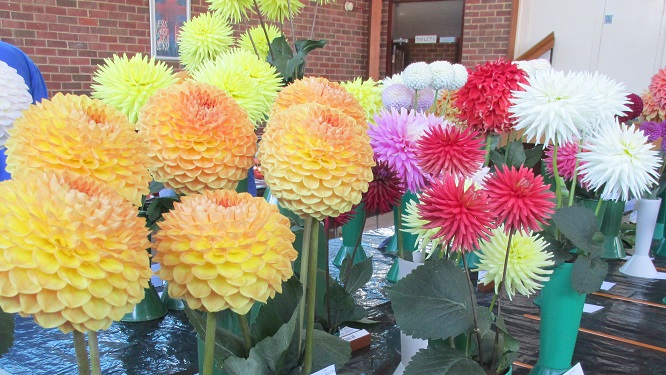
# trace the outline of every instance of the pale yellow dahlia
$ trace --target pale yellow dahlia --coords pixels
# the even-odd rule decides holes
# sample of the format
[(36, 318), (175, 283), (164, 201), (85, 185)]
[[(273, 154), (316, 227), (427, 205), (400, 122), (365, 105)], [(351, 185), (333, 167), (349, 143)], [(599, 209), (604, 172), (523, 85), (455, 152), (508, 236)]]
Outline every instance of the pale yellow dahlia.
[(352, 81), (341, 83), (342, 88), (343, 87), (357, 100), (364, 110), (368, 120), (371, 119), (383, 108), (382, 95), (383, 88), (380, 82), (375, 81), (371, 78), (364, 80), (360, 78), (357, 78)]
[(375, 164), (372, 150), (365, 129), (357, 125), (353, 119), (337, 109), (315, 103), (294, 106), (274, 113), (269, 120), (259, 148), (259, 155), (265, 180), (273, 195), (279, 200), (280, 204), (302, 217), (311, 216), (318, 220), (322, 220), (327, 217), (336, 217), (351, 210), (352, 206), (360, 202), (363, 193), (367, 191), (369, 182), (373, 179), (372, 168)]
[[(238, 48), (249, 52), (253, 54), (255, 53), (255, 46), (259, 58), (263, 61), (267, 59), (269, 52), (269, 43), (272, 43), (274, 39), (283, 35), (277, 26), (270, 24), (266, 24), (266, 34), (261, 26), (257, 26), (250, 28), (244, 32), (238, 40), (237, 43)], [(267, 33), (269, 42), (267, 42), (266, 35)]]
[(193, 77), (197, 81), (211, 84), (220, 88), (230, 95), (248, 112), (250, 119), (255, 125), (264, 120), (274, 101), (280, 89), (281, 81), (274, 67), (264, 61), (259, 60), (255, 54), (247, 51), (237, 49), (222, 54), (216, 61), (207, 61), (203, 63), (200, 69), (193, 73)]
[(238, 105), (236, 101), (219, 88), (208, 84), (192, 81), (187, 81), (159, 91), (151, 98), (141, 111), (138, 124), (140, 136), (148, 141), (147, 155), (152, 161), (151, 171), (155, 180), (161, 182), (180, 193), (190, 194), (204, 190), (227, 189), (235, 189), (239, 181), (247, 177), (248, 169), (253, 166), (257, 137), (254, 131), (254, 125), (249, 119), (246, 111)]
[(286, 19), (292, 19), (300, 13), (304, 6), (304, 4), (299, 0), (257, 0), (261, 12), (268, 20), (282, 23)]
[(123, 114), (101, 101), (84, 96), (57, 93), (51, 100), (43, 100), (40, 104), (32, 106), (16, 121), (6, 144), (7, 150), (7, 170), (13, 175), (28, 173), (43, 169), (62, 170), (70, 171), (78, 175), (89, 176), (93, 179), (107, 184), (133, 203), (139, 205), (142, 195), (148, 195), (151, 177), (148, 171), (147, 142), (136, 133), (134, 125), (129, 123)]
[(435, 236), (439, 230), (439, 228), (426, 228), (426, 226), (429, 222), (421, 218), (418, 213), (418, 200), (410, 200), (406, 206), (406, 214), (402, 215), (403, 227), (401, 231), (412, 234), (417, 236), (416, 243), (418, 247), (418, 251), (427, 251), (428, 244), (431, 252), (441, 244), (441, 238)]
[(282, 110), (296, 105), (308, 103), (316, 103), (332, 107), (341, 111), (355, 120), (357, 124), (365, 129), (368, 127), (365, 112), (363, 108), (353, 95), (338, 83), (330, 81), (322, 77), (307, 77), (296, 81), (284, 88), (279, 94), (272, 108), (273, 112)]
[(213, 60), (222, 53), (228, 50), (233, 43), (232, 28), (223, 16), (219, 13), (215, 13), (208, 12), (199, 15), (184, 23), (179, 32), (178, 44), (179, 48), (178, 51), (180, 60), (188, 71), (194, 71), (200, 66), (202, 62), (210, 59)]
[[(505, 283), (508, 296), (511, 300), (517, 292), (527, 297), (541, 288), (543, 283), (549, 280), (549, 276), (543, 276), (553, 273), (548, 267), (554, 266), (553, 254), (544, 250), (547, 246), (546, 241), (537, 235), (530, 232), (523, 234), (515, 232), (512, 237)], [(495, 285), (495, 293), (499, 293), (499, 287), (502, 280), (503, 270), (509, 236), (502, 225), (492, 231), (491, 237), (487, 240), (481, 239), (480, 244), (480, 250), (476, 252), (480, 259), (477, 265), (479, 271), (486, 271), (481, 280), (485, 285), (493, 281)]]
[(164, 214), (165, 220), (160, 223), (160, 230), (154, 237), (158, 253), (154, 259), (161, 264), (158, 276), (168, 282), (170, 296), (177, 298), (184, 298), (191, 308), (209, 312), (217, 312), (228, 308), (241, 315), (245, 315), (256, 301), (264, 303), (282, 291), (282, 283), (293, 275), (291, 262), (296, 259), (297, 253), (292, 244), (296, 236), (291, 232), (289, 219), (279, 213), (277, 206), (248, 194), (227, 190), (219, 190), (184, 197), (169, 213)]
[(172, 75), (172, 68), (167, 66), (164, 62), (157, 62), (151, 57), (136, 54), (132, 57), (114, 55), (112, 59), (105, 59), (105, 64), (96, 71), (93, 80), (97, 83), (90, 86), (93, 90), (92, 97), (99, 99), (121, 111), (128, 117), (130, 122), (135, 123), (140, 109), (157, 90), (168, 86), (176, 82), (176, 78)]
[(210, 9), (220, 13), (224, 18), (229, 20), (234, 23), (236, 23), (248, 18), (247, 13), (249, 9), (252, 14), (253, 0), (206, 0), (210, 5)]
[(0, 183), (0, 194), (3, 198), (0, 213), (3, 223), (0, 228), (0, 306), (5, 312), (18, 313), (25, 317), (33, 314), (35, 322), (45, 328), (57, 328), (66, 333), (76, 330), (82, 332), (103, 330), (132, 310), (144, 297), (144, 291), (152, 274), (146, 249), (150, 246), (144, 220), (137, 216), (136, 208), (115, 192), (97, 181), (65, 172), (55, 174), (35, 171)]

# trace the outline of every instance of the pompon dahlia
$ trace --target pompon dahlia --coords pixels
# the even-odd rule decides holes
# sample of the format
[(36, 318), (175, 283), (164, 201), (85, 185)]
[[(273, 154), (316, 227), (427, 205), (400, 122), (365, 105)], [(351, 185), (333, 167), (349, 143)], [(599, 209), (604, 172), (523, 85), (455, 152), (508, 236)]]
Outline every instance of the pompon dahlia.
[(257, 0), (260, 11), (267, 19), (271, 21), (283, 23), (285, 19), (289, 19), (298, 15), (305, 6), (300, 0)]
[(666, 107), (659, 107), (654, 98), (651, 92), (647, 91), (641, 96), (643, 103), (643, 110), (641, 115), (646, 121), (659, 122), (666, 120)]
[(281, 90), (274, 103), (272, 111), (280, 111), (296, 105), (310, 103), (316, 103), (334, 108), (353, 118), (358, 125), (367, 129), (367, 121), (365, 112), (363, 108), (353, 95), (338, 83), (329, 81), (328, 79), (320, 77), (306, 77), (292, 83)]
[(12, 127), (15, 120), (21, 115), (22, 111), (26, 110), (33, 101), (27, 86), (22, 78), (15, 69), (7, 65), (4, 61), (0, 61), (0, 87), (3, 87), (0, 91), (0, 148), (4, 147), (8, 137), (8, 132)]
[(292, 106), (294, 107), (272, 113), (259, 147), (259, 156), (265, 181), (274, 196), (279, 200), (280, 204), (302, 217), (311, 216), (320, 221), (327, 217), (334, 217), (349, 211), (353, 205), (358, 204), (372, 179), (373, 153), (365, 129), (357, 125), (354, 119), (337, 109), (314, 103)]
[(531, 60), (513, 61), (519, 68), (526, 72), (527, 77), (531, 77), (535, 75), (535, 74), (539, 74), (545, 71), (551, 71), (552, 67), (549, 61), (545, 59), (537, 59), (535, 60)]
[(207, 61), (203, 63), (200, 69), (193, 73), (193, 77), (197, 81), (211, 84), (220, 88), (230, 95), (247, 111), (251, 121), (256, 125), (264, 120), (280, 89), (281, 81), (274, 67), (264, 61), (259, 60), (255, 54), (242, 50), (233, 50), (222, 54), (216, 61)]
[(401, 73), (397, 73), (389, 77), (385, 77), (382, 81), (382, 83), (385, 88), (390, 86), (394, 84), (404, 84), (404, 80)]
[[(557, 157), (557, 162), (558, 172), (560, 176), (567, 180), (572, 180), (576, 172), (576, 167), (579, 150), (579, 141), (576, 139), (558, 146)], [(554, 148), (551, 144), (545, 151), (546, 156), (543, 161), (546, 167), (548, 172), (551, 176), (554, 175), (553, 166), (553, 160)]]
[(132, 57), (114, 55), (112, 59), (104, 59), (105, 64), (99, 67), (92, 79), (97, 83), (91, 85), (92, 90), (92, 97), (99, 99), (119, 110), (126, 115), (131, 123), (136, 123), (140, 109), (155, 92), (176, 82), (176, 79), (172, 73), (172, 68), (167, 66), (164, 62), (156, 62), (154, 58), (137, 54)]
[(175, 298), (184, 298), (191, 308), (214, 313), (228, 308), (241, 315), (245, 315), (256, 301), (264, 303), (282, 291), (282, 283), (293, 275), (291, 262), (297, 258), (297, 251), (291, 246), (296, 236), (291, 232), (289, 219), (279, 213), (277, 206), (269, 203), (261, 198), (229, 190), (218, 190), (183, 197), (169, 213), (164, 214), (164, 221), (160, 223), (160, 230), (153, 236), (157, 252), (154, 260), (162, 265), (157, 275), (168, 283), (170, 295)]
[(464, 66), (460, 64), (453, 64), (454, 73), (454, 77), (451, 83), (451, 90), (458, 90), (465, 85), (469, 78), (469, 70)]
[(382, 92), (382, 102), (385, 109), (391, 110), (412, 109), (414, 97), (414, 91), (403, 84), (399, 83), (395, 83), (384, 88)]
[(368, 133), (371, 138), (370, 142), (378, 161), (387, 161), (391, 167), (395, 169), (406, 188), (413, 192), (418, 192), (425, 186), (428, 178), (418, 165), (417, 156), (417, 141), (422, 136), (426, 129), (441, 123), (442, 120), (432, 115), (426, 115), (422, 113), (403, 109), (399, 111), (393, 110), (380, 112), (374, 119), (375, 124), (370, 126)]
[(403, 232), (412, 234), (417, 236), (416, 242), (417, 250), (420, 251), (425, 251), (430, 244), (430, 249), (435, 249), (441, 242), (441, 238), (435, 238), (435, 236), (439, 230), (439, 228), (434, 228), (426, 229), (425, 225), (429, 223), (427, 220), (423, 220), (419, 215), (417, 204), (419, 202), (415, 200), (411, 200), (407, 202), (405, 210), (406, 214), (402, 216), (403, 228), (401, 229)]
[(454, 86), (452, 83), (454, 78), (455, 72), (453, 67), (451, 63), (447, 61), (437, 61), (430, 63), (430, 66), (432, 74), (432, 88), (436, 90), (450, 90)]
[(468, 177), (474, 174), (484, 162), (484, 141), (478, 132), (470, 128), (461, 128), (451, 125), (438, 125), (428, 129), (418, 141), (417, 157), (419, 165), (425, 173), (438, 177), (444, 174)]
[(647, 89), (652, 93), (655, 102), (661, 109), (666, 109), (666, 66), (660, 70), (656, 74), (652, 76), (650, 84)]
[(618, 121), (621, 123), (630, 121), (635, 119), (639, 117), (643, 110), (643, 101), (636, 93), (631, 93), (626, 96), (629, 102), (627, 105), (629, 109), (624, 112), (622, 116), (618, 116)]
[[(529, 232), (524, 234), (514, 233), (511, 239), (505, 284), (510, 301), (516, 293), (526, 296), (529, 296), (541, 288), (545, 282), (549, 280), (549, 276), (553, 271), (547, 268), (554, 265), (552, 253), (546, 251), (547, 241)], [(495, 285), (495, 293), (500, 293), (499, 289), (502, 279), (509, 237), (504, 228), (500, 226), (492, 231), (492, 236), (487, 240), (482, 240), (480, 244), (480, 250), (476, 252), (480, 259), (477, 263), (477, 271), (486, 271), (480, 281), (486, 285), (493, 281)]]
[(421, 90), (426, 88), (430, 86), (432, 82), (432, 73), (431, 68), (429, 64), (424, 62), (415, 62), (407, 66), (402, 73), (402, 77), (406, 86), (414, 90)]
[(210, 5), (210, 9), (219, 13), (226, 19), (233, 23), (237, 23), (248, 18), (248, 10), (252, 13), (253, 0), (206, 0)]
[(221, 54), (229, 49), (233, 43), (233, 39), (232, 35), (233, 31), (227, 20), (220, 13), (214, 12), (208, 12), (199, 15), (185, 22), (180, 29), (177, 42), (178, 46), (178, 51), (180, 60), (188, 71), (195, 71), (205, 60), (213, 60)]
[(85, 177), (62, 172), (56, 174), (36, 172), (17, 176), (12, 180), (0, 183), (0, 194), (3, 198), (0, 214), (4, 222), (0, 229), (0, 306), (6, 312), (16, 312), (25, 317), (33, 314), (35, 322), (45, 328), (57, 328), (66, 333), (76, 330), (80, 332), (104, 330), (120, 319), (144, 298), (144, 291), (152, 274), (147, 250), (150, 246), (145, 220), (137, 216), (134, 206), (104, 184)]
[(341, 86), (345, 88), (359, 103), (365, 112), (367, 120), (372, 119), (373, 116), (381, 110), (383, 106), (382, 101), (382, 88), (379, 83), (371, 78), (364, 80), (360, 78), (357, 78), (352, 81), (342, 82)]
[(511, 105), (512, 92), (521, 90), (520, 84), (526, 84), (526, 73), (510, 62), (503, 60), (489, 61), (482, 65), (477, 65), (475, 71), (470, 73), (466, 84), (457, 91), (455, 105), (459, 108), (460, 112), (458, 116), (460, 120), (465, 121), (467, 125), (481, 132), (502, 134), (508, 131), (513, 127), (514, 123), (510, 116), (509, 109)]
[(450, 242), (452, 246), (452, 251), (469, 252), (478, 248), (479, 239), (487, 239), (490, 234), (490, 230), (494, 228), (493, 218), (495, 213), (490, 210), (490, 201), (486, 191), (477, 187), (475, 183), (468, 183), (463, 179), (459, 179), (449, 176), (445, 176), (444, 180), (435, 180), (430, 187), (424, 190), (420, 197), (420, 202), (417, 206), (419, 217), (427, 222), (422, 228), (427, 229), (438, 229), (437, 233), (432, 236), (433, 239), (439, 239), (443, 242)]
[(347, 224), (357, 213), (354, 207), (349, 212), (343, 213), (336, 217), (326, 217), (324, 220), (324, 229), (331, 229), (341, 227)]
[(372, 167), (373, 179), (369, 184), (368, 191), (363, 194), (363, 201), (365, 205), (365, 209), (367, 216), (384, 214), (390, 212), (396, 206), (400, 204), (401, 197), (404, 193), (402, 182), (396, 171), (385, 161), (376, 161), (376, 165)]
[(596, 134), (587, 141), (585, 148), (579, 155), (580, 160), (585, 163), (579, 167), (579, 173), (584, 174), (581, 183), (589, 183), (591, 189), (597, 189), (603, 187), (602, 198), (628, 201), (631, 196), (640, 198), (643, 193), (648, 191), (650, 186), (656, 182), (659, 175), (658, 169), (662, 161), (641, 130), (615, 123), (617, 126), (612, 126)]
[(544, 184), (542, 175), (535, 176), (532, 170), (523, 166), (517, 169), (513, 167), (509, 168), (505, 165), (485, 180), (485, 186), (490, 202), (490, 208), (497, 217), (498, 222), (505, 224), (505, 230), (525, 232), (530, 231), (540, 231), (541, 227), (554, 212), (555, 204), (555, 194), (549, 190), (550, 185)]
[(147, 155), (148, 149), (146, 141), (136, 133), (134, 124), (130, 124), (125, 116), (114, 108), (98, 100), (76, 95), (58, 93), (50, 100), (42, 100), (40, 105), (31, 106), (15, 123), (14, 128), (10, 132), (11, 138), (6, 142), (7, 152), (7, 170), (14, 175), (33, 172), (40, 169), (65, 170), (75, 174), (89, 176), (93, 179), (109, 185), (132, 203), (140, 205), (142, 195), (148, 195), (151, 177), (148, 171), (149, 161)]
[(650, 122), (645, 122), (641, 124), (640, 123), (639, 128), (644, 134), (647, 138), (648, 142), (653, 142), (657, 140), (663, 136), (663, 128), (660, 123)]
[[(237, 42), (238, 49), (239, 48), (254, 54), (256, 46), (256, 51), (260, 60), (264, 61), (267, 59), (269, 52), (269, 43), (272, 43), (274, 39), (283, 35), (277, 26), (270, 24), (266, 24), (266, 34), (261, 26), (252, 27), (246, 30), (240, 37)], [(267, 42), (266, 35), (268, 33), (268, 40)]]
[(514, 92), (514, 97), (510, 100), (513, 104), (510, 110), (516, 120), (515, 130), (524, 130), (527, 139), (536, 143), (550, 144), (552, 142), (560, 144), (571, 142), (574, 138), (581, 139), (593, 129), (596, 119), (597, 111), (593, 108), (595, 104), (590, 98), (595, 98), (594, 87), (584, 81), (582, 76), (572, 73), (566, 74), (553, 70), (528, 78), (528, 85), (522, 85), (523, 90)]
[(189, 81), (160, 91), (151, 98), (142, 110), (139, 119), (139, 133), (149, 144), (147, 155), (152, 159), (151, 171), (155, 179), (180, 193), (189, 194), (206, 190), (227, 189), (235, 189), (239, 181), (247, 177), (247, 171), (253, 164), (257, 139), (253, 124), (249, 119), (247, 112), (222, 90), (214, 86), (194, 81)]
[(429, 110), (435, 102), (435, 92), (431, 87), (427, 87), (424, 89), (420, 90), (415, 94), (417, 97), (417, 106), (416, 110), (421, 112), (425, 112)]

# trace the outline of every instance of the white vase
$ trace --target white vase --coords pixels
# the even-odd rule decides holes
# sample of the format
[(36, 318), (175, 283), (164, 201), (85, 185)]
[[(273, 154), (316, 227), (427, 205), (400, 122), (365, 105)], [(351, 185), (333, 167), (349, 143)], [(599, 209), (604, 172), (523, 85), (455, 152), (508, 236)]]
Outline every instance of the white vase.
[(634, 250), (634, 254), (619, 270), (624, 274), (631, 276), (645, 278), (656, 278), (658, 273), (650, 257), (649, 253), (656, 223), (660, 208), (661, 199), (638, 199), (636, 208), (637, 212), (636, 227), (636, 233)]
[[(405, 334), (401, 330), (400, 334), (401, 338), (401, 361), (394, 373), (394, 375), (402, 375), (406, 367), (411, 360), (412, 357), (421, 349), (427, 348), (428, 340), (418, 339), (414, 338)], [(402, 259), (398, 259), (399, 264), (398, 279), (399, 280), (406, 276), (424, 262), (424, 254), (420, 252), (416, 251), (412, 253), (414, 262), (407, 261)]]

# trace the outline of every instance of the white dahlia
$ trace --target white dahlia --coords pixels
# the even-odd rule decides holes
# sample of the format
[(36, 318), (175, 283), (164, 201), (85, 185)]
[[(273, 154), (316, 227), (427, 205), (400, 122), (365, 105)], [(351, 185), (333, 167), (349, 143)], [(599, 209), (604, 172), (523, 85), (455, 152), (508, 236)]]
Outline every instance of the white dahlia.
[(401, 73), (397, 73), (389, 77), (385, 77), (382, 81), (384, 88), (388, 87), (394, 84), (404, 84), (404, 80)]
[(436, 61), (429, 64), (432, 72), (432, 88), (436, 90), (451, 90), (453, 86), (453, 81), (455, 74), (452, 64), (447, 61)]
[(580, 182), (584, 185), (588, 185), (590, 190), (597, 189), (603, 187), (602, 198), (629, 201), (630, 196), (639, 197), (657, 182), (661, 160), (658, 155), (658, 151), (654, 150), (643, 132), (635, 128), (619, 124), (616, 121), (614, 126), (605, 126), (603, 131), (597, 133), (587, 140), (584, 150), (579, 154), (580, 166), (577, 171), (583, 176)]
[(453, 64), (454, 75), (451, 88), (448, 90), (457, 90), (464, 86), (467, 82), (469, 73), (466, 67), (460, 64)]
[(407, 66), (402, 74), (403, 79), (405, 85), (414, 90), (421, 90), (431, 85), (432, 79), (433, 78), (431, 69), (429, 64), (422, 62), (417, 62), (411, 64)]
[(29, 92), (29, 90), (22, 77), (18, 74), (16, 70), (8, 65), (4, 62), (0, 61), (0, 98), (0, 148), (2, 148), (9, 137), (8, 130), (12, 128), (14, 121), (21, 116), (22, 112), (28, 108), (32, 102), (32, 97)]
[(399, 110), (403, 108), (410, 110), (413, 107), (414, 91), (401, 83), (396, 83), (385, 87), (382, 93), (382, 103), (386, 109), (394, 109)]
[(581, 74), (584, 80), (593, 87), (594, 94), (592, 98), (596, 103), (591, 106), (597, 110), (597, 117), (595, 125), (597, 127), (605, 125), (613, 125), (615, 116), (624, 116), (624, 112), (629, 111), (628, 103), (630, 103), (628, 97), (629, 93), (623, 84), (615, 81), (606, 75), (596, 72), (593, 74), (586, 72)]

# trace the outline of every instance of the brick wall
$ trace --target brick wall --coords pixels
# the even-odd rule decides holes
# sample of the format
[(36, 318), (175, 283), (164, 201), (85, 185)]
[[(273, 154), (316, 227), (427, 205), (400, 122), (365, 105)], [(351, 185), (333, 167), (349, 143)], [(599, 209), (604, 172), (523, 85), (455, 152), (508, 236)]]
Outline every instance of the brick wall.
[(407, 50), (408, 52), (406, 64), (408, 64), (421, 61), (429, 63), (436, 61), (442, 61), (456, 62), (456, 58), (457, 44), (440, 43), (416, 44), (410, 41), (407, 45)]
[(494, 60), (508, 55), (508, 41), (510, 25), (512, 0), (465, 0), (462, 48), (462, 65), (472, 68), (477, 64), (490, 60)]
[[(150, 53), (149, 12), (148, 0), (0, 0), (0, 39), (20, 48), (32, 58), (42, 71), (51, 95), (56, 92), (83, 94), (90, 92), (91, 78), (98, 64), (115, 53), (121, 54)], [(350, 12), (344, 11), (344, 1), (322, 7), (318, 11), (315, 38), (329, 39), (328, 45), (323, 50), (312, 53), (306, 68), (306, 75), (320, 75), (333, 80), (350, 80), (358, 76), (367, 77), (367, 61), (369, 0), (354, 0), (354, 9)], [(308, 37), (315, 6), (306, 0), (307, 5), (297, 18), (295, 24), (297, 38)], [(192, 0), (192, 17), (207, 10), (207, 3), (203, 0)], [(291, 37), (290, 30), (286, 28), (287, 37)]]

